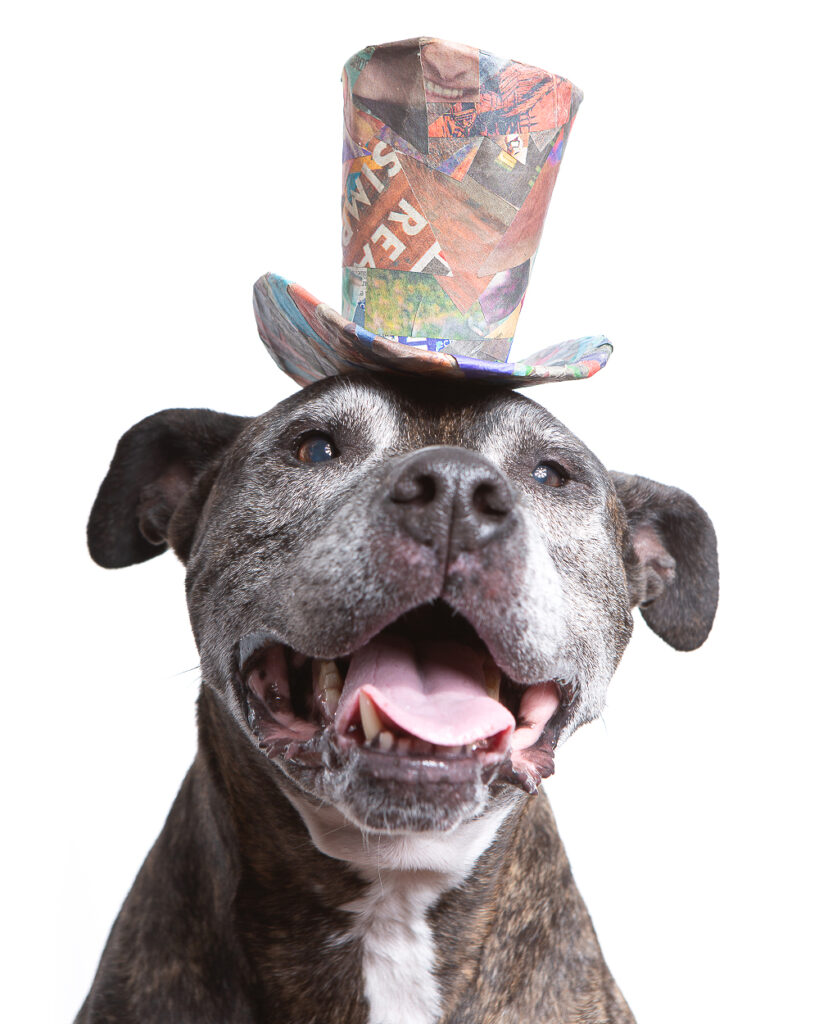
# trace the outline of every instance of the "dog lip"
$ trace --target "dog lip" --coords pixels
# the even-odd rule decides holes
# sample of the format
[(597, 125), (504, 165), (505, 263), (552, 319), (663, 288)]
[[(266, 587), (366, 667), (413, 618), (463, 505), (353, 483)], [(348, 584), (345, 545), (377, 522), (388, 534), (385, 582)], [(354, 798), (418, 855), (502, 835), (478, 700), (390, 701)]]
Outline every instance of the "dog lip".
[(390, 753), (349, 743), (346, 750), (342, 748), (340, 752), (353, 752), (372, 778), (403, 782), (410, 786), (417, 783), (451, 785), (463, 783), (489, 772), (493, 775), (499, 762), (486, 763), (470, 755), (441, 757), (432, 755), (408, 755), (397, 757)]
[[(495, 778), (515, 785), (530, 793), (536, 792), (540, 782), (554, 771), (554, 750), (575, 702), (572, 686), (557, 678), (549, 680), (557, 689), (559, 706), (543, 726), (537, 739), (522, 749), (512, 747), (501, 754), (491, 749), (465, 749), (464, 753), (447, 753), (434, 749), (430, 752), (385, 750), (363, 745), (356, 737), (340, 735), (333, 727), (334, 719), (314, 696), (312, 717), (302, 719), (294, 715), (288, 698), (288, 714), (282, 715), (252, 691), (250, 675), (261, 663), (265, 651), (275, 645), (283, 647), (290, 668), (316, 658), (286, 645), (275, 631), (262, 627), (245, 633), (235, 644), (235, 660), (247, 722), (263, 753), (269, 757), (281, 757), (303, 766), (318, 769), (328, 764), (327, 757), (335, 756), (346, 763), (354, 753), (364, 770), (375, 777), (410, 784), (415, 777), (443, 784), (448, 774), (454, 784), (478, 773), (487, 784)], [(505, 703), (517, 715), (523, 695), (535, 684), (520, 683), (504, 672)], [(285, 727), (274, 740), (264, 734), (265, 720), (269, 715)], [(488, 652), (489, 647), (466, 616), (460, 616)], [(396, 616), (373, 635), (390, 630), (406, 613)], [(409, 610), (414, 612), (430, 602), (425, 602)]]
[[(434, 610), (433, 614), (441, 614), (442, 622), (445, 615), (463, 620), (487, 649), (500, 666), (501, 662), (495, 655), (493, 638), (485, 638), (470, 616), (443, 597), (439, 596), (422, 600), (397, 609), (372, 621), (368, 627), (349, 641), (335, 644), (324, 643), (310, 649), (299, 650), (286, 640), (272, 627), (263, 625), (242, 635), (235, 643), (236, 656), (239, 672), (244, 674), (246, 665), (258, 652), (274, 643), (281, 643), (302, 657), (325, 660), (335, 660), (349, 657), (380, 634), (387, 631), (405, 617)], [(448, 633), (441, 638), (450, 639)], [(440, 605), (440, 611), (435, 607)]]
[(402, 778), (408, 781), (420, 777), (442, 782), (446, 780), (446, 774), (450, 773), (451, 781), (456, 782), (464, 781), (468, 775), (474, 775), (476, 771), (493, 773), (508, 755), (509, 751), (485, 750), (471, 750), (465, 753), (442, 753), (438, 748), (429, 753), (408, 753), (396, 755), (395, 750), (383, 751), (377, 747), (360, 744), (350, 737), (337, 735), (331, 738), (331, 742), (340, 756), (349, 756), (353, 754), (365, 763), (369, 771), (377, 778)]
[(257, 630), (242, 636), (239, 640), (237, 646), (237, 662), (239, 673), (244, 677), (247, 673), (251, 659), (273, 644), (280, 642), (274, 634), (264, 630)]
[[(240, 675), (244, 676), (250, 660), (265, 648), (275, 643), (282, 644), (299, 657), (324, 660), (335, 660), (348, 658), (362, 648), (377, 636), (388, 631), (405, 617), (430, 611), (434, 617), (440, 614), (441, 622), (445, 621), (444, 616), (449, 615), (448, 624), (454, 619), (463, 620), (486, 649), (495, 663), (509, 680), (516, 685), (523, 687), (553, 680), (561, 689), (563, 672), (542, 671), (538, 676), (521, 677), (507, 666), (509, 660), (499, 646), (500, 637), (494, 634), (490, 635), (482, 624), (474, 622), (468, 611), (463, 610), (446, 598), (440, 596), (412, 604), (376, 620), (350, 642), (335, 644), (322, 644), (310, 649), (300, 650), (289, 643), (273, 627), (262, 625), (244, 634), (235, 642), (236, 662)], [(450, 635), (442, 630), (442, 639), (451, 639)]]

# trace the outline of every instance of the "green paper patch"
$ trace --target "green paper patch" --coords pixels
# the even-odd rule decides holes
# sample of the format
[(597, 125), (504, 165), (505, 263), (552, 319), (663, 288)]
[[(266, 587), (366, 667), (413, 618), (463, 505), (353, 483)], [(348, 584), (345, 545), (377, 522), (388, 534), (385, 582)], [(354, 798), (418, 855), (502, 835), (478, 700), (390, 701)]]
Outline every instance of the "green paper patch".
[(365, 328), (376, 334), (410, 337), (428, 337), (449, 338), (454, 336), (446, 331), (451, 326), (462, 332), (464, 328), (463, 318), (457, 308), (432, 275), (369, 268), (367, 275)]

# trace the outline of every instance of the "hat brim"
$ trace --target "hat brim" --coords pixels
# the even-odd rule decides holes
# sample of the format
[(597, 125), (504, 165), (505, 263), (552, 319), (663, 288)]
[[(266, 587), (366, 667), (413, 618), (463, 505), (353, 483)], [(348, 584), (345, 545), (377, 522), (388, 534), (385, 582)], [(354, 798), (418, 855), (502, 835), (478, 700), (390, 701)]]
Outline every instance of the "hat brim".
[(254, 309), (260, 336), (271, 357), (283, 371), (303, 386), (330, 376), (361, 370), (465, 379), (516, 388), (550, 382), (582, 379), (592, 376), (606, 365), (612, 346), (604, 336), (586, 337), (565, 342), (537, 351), (523, 361), (506, 363), (475, 359), (407, 344), (372, 333), (347, 320), (325, 303), (320, 302), (300, 286), (277, 275), (267, 274), (259, 279), (254, 286)]

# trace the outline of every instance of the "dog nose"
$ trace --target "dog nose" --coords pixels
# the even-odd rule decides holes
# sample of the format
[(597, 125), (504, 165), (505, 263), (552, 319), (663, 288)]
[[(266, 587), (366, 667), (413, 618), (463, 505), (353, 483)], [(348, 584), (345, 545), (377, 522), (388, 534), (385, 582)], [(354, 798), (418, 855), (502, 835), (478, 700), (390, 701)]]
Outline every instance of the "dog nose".
[(438, 446), (420, 450), (406, 459), (388, 489), (387, 505), (402, 530), (422, 544), (434, 546), (448, 539), (449, 555), (480, 548), (506, 533), (513, 524), (515, 501), (511, 486), (502, 472), (479, 453), (455, 447)]

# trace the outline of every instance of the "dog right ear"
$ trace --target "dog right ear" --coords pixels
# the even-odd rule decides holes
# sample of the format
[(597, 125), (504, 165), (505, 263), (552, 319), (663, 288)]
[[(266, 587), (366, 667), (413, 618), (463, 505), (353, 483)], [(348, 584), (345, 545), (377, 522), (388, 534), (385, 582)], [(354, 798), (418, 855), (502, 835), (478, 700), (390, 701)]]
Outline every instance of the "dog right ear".
[(632, 605), (637, 605), (650, 628), (678, 651), (691, 651), (700, 646), (709, 634), (716, 613), (719, 585), (716, 535), (709, 517), (691, 496), (683, 491), (642, 477), (613, 472), (610, 475), (627, 518), (628, 534), (624, 560), (628, 578)]
[(184, 563), (188, 555), (198, 517), (225, 451), (250, 419), (203, 409), (171, 409), (154, 414), (139, 422), (122, 436), (90, 514), (87, 532), (89, 550), (93, 560), (105, 568), (119, 568), (145, 561), (172, 547)]

